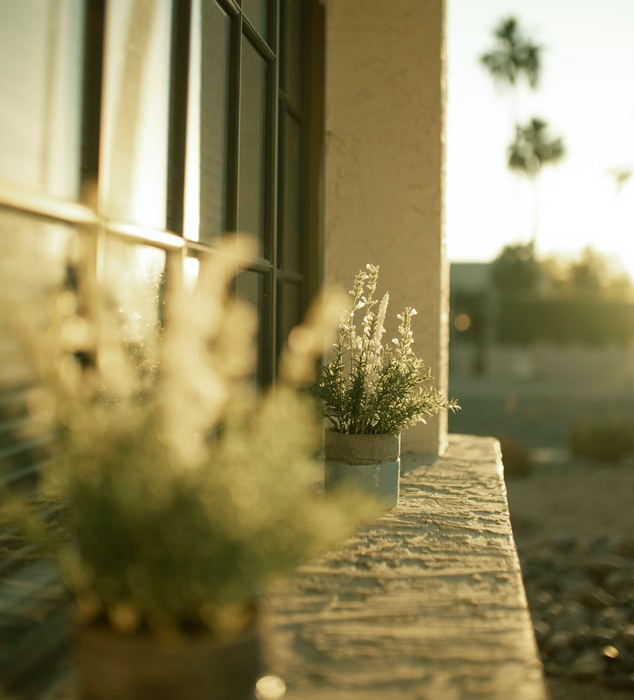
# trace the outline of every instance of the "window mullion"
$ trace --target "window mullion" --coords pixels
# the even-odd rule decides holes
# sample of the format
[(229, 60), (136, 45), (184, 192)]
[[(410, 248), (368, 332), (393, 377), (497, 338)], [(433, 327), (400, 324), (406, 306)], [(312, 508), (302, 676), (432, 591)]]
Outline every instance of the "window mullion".
[(168, 229), (183, 236), (185, 179), (186, 137), (188, 96), (191, 13), (191, 0), (177, 0), (172, 6), (172, 34), (170, 68), (170, 102), (169, 106), (167, 190), (166, 223)]
[(267, 161), (270, 165), (265, 192), (265, 201), (268, 208), (267, 221), (270, 243), (270, 258), (272, 262), (271, 282), (270, 333), (269, 343), (272, 381), (276, 379), (277, 335), (278, 282), (277, 278), (278, 262), (278, 245), (277, 241), (278, 223), (278, 174), (279, 114), (279, 85), (280, 71), (279, 52), (280, 2), (274, 2), (273, 16), (269, 18), (269, 29), (273, 29), (271, 36), (275, 57), (269, 66), (267, 85), (267, 120), (271, 120), (267, 126), (268, 135), (267, 144)]
[(242, 20), (241, 15), (232, 16), (231, 33), (231, 40), (229, 66), (229, 116), (228, 123), (227, 176), (226, 227), (228, 231), (236, 231), (238, 224), (238, 214), (239, 194), (238, 190), (239, 176), (239, 147), (240, 115), (240, 81), (242, 57)]
[(86, 187), (94, 187), (99, 178), (102, 92), (102, 81), (104, 58), (105, 0), (93, 0), (85, 4), (84, 29), (84, 55), (82, 89), (80, 188), (80, 197), (82, 201), (92, 198), (88, 203), (94, 205), (94, 192), (88, 192)]

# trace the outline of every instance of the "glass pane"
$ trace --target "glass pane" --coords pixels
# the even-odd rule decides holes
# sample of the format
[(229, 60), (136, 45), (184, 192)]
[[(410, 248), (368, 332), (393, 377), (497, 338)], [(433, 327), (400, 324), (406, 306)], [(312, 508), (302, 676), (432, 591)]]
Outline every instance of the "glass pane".
[(284, 169), (282, 190), (283, 194), (282, 258), (282, 265), (285, 270), (298, 272), (303, 269), (301, 251), (302, 223), (302, 204), (301, 197), (303, 189), (303, 163), (301, 149), (301, 127), (294, 118), (287, 114), (284, 123), (284, 134), (283, 151)]
[(250, 271), (246, 271), (239, 274), (236, 279), (236, 291), (238, 298), (249, 303), (259, 312), (261, 306), (262, 290), (262, 285), (263, 279), (262, 274)]
[(242, 5), (243, 11), (249, 21), (259, 34), (266, 39), (268, 38), (267, 34), (268, 6), (271, 0), (243, 0)]
[(55, 300), (52, 291), (61, 288), (66, 276), (66, 264), (75, 236), (71, 227), (43, 222), (24, 214), (0, 212), (0, 308), (3, 312), (0, 316), (0, 481), (21, 488), (31, 486), (42, 464), (51, 456), (47, 448), (46, 433), (29, 431), (29, 426), (33, 405), (29, 390), (34, 378), (32, 352), (26, 352), (24, 329), (27, 329), (29, 339), (51, 362), (53, 356), (49, 354), (46, 335), (42, 329), (48, 318), (48, 312)]
[(81, 103), (83, 12), (83, 0), (22, 0), (0, 2), (0, 93), (0, 177), (64, 198), (77, 199), (79, 191), (81, 132)]
[(265, 97), (266, 63), (252, 45), (244, 40), (243, 47), (241, 85), (239, 181), (239, 199), (238, 226), (239, 230), (257, 235), (260, 242), (260, 254), (263, 254), (264, 224), (264, 169), (265, 137), (264, 129), (265, 117)]
[(249, 303), (255, 308), (258, 319), (257, 346), (257, 365), (258, 371), (257, 376), (259, 383), (263, 383), (264, 379), (263, 374), (263, 329), (265, 325), (263, 316), (264, 310), (264, 299), (265, 295), (264, 286), (264, 275), (260, 273), (250, 271), (246, 271), (239, 274), (236, 279), (236, 294), (238, 298)]
[(286, 0), (286, 12), (285, 17), (282, 56), (284, 71), (284, 88), (287, 100), (297, 109), (301, 111), (303, 103), (302, 96), (302, 16), (303, 0)]
[(160, 249), (142, 245), (136, 245), (113, 239), (108, 239), (102, 265), (103, 279), (110, 294), (114, 295), (114, 300), (120, 313), (126, 339), (134, 344), (149, 360), (153, 357), (159, 329), (161, 297), (161, 288), (165, 267), (165, 252)]
[(191, 41), (186, 173), (185, 218), (185, 236), (194, 240), (209, 240), (226, 230), (226, 197), (228, 101), (228, 82), (230, 35), (230, 19), (215, 2), (195, 0), (192, 7), (192, 34)]
[(279, 290), (280, 294), (279, 307), (280, 311), (278, 321), (278, 349), (283, 347), (292, 328), (297, 325), (302, 321), (302, 292), (300, 284), (286, 283), (282, 283)]
[(102, 155), (103, 175), (102, 205), (108, 217), (158, 228), (165, 228), (166, 212), (168, 110), (169, 95), (171, 0), (156, 0), (152, 2), (107, 2)]
[[(11, 309), (29, 324), (43, 322), (46, 317), (46, 294), (63, 282), (66, 270), (66, 264), (72, 252), (73, 231), (70, 227), (51, 223), (44, 223), (25, 214), (0, 212), (0, 309), (7, 311)], [(16, 330), (9, 314), (0, 314), (0, 385), (23, 383), (29, 374), (23, 350), (20, 345)]]

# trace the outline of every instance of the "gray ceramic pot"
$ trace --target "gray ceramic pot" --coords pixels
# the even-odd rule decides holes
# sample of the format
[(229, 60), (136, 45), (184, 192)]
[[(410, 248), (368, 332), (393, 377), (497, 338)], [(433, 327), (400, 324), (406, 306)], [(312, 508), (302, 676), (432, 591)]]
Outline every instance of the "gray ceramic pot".
[(325, 432), (325, 466), (324, 485), (327, 492), (332, 491), (344, 484), (362, 489), (379, 499), (389, 508), (395, 507), (398, 502), (400, 471), (400, 434), (352, 435), (336, 432), (328, 428)]

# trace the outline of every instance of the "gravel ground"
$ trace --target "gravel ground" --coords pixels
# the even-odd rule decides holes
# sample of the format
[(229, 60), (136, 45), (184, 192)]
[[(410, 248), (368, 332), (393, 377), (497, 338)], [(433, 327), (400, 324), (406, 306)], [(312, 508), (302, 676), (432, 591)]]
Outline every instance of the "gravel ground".
[(634, 459), (615, 465), (599, 465), (571, 459), (564, 451), (543, 450), (534, 454), (535, 467), (528, 476), (507, 478), (511, 516), (523, 570), (527, 595), (552, 700), (634, 700), (634, 478)]

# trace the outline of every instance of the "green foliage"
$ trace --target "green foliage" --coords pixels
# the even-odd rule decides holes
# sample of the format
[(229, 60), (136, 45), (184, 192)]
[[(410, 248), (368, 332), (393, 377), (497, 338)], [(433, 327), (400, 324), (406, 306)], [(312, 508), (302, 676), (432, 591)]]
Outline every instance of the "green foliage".
[[(57, 432), (52, 465), (45, 471), (40, 493), (64, 503), (64, 528), (47, 528), (34, 508), (10, 498), (5, 510), (45, 552), (56, 558), (84, 613), (126, 632), (140, 627), (160, 632), (208, 627), (221, 636), (237, 623), (226, 611), (250, 609), (271, 577), (285, 572), (350, 530), (355, 521), (372, 513), (373, 504), (347, 497), (325, 499), (313, 491), (322, 469), (314, 459), (320, 439), (319, 421), (312, 402), (287, 377), (300, 376), (324, 350), (313, 343), (301, 356), (290, 348), (283, 357), (280, 385), (259, 397), (252, 383), (255, 325), (253, 309), (226, 295), (238, 260), (249, 256), (236, 243), (225, 245), (201, 270), (194, 290), (168, 283), (165, 326), (156, 340), (157, 350), (152, 372), (128, 346), (121, 321), (103, 302), (104, 291), (89, 274), (75, 288), (54, 292), (46, 329), (24, 326), (22, 333), (40, 382), (30, 399), (32, 423)], [(295, 329), (302, 338), (321, 338), (324, 329), (305, 326)]]
[(615, 462), (630, 454), (634, 454), (634, 424), (633, 420), (617, 419), (590, 422), (582, 422), (574, 426), (568, 437), (568, 446), (571, 452), (575, 455), (588, 458), (602, 462)]
[(495, 338), (501, 342), (522, 343), (542, 340), (563, 343), (578, 343), (598, 345), (613, 343), (625, 343), (634, 339), (634, 292), (631, 279), (612, 259), (590, 248), (585, 248), (578, 257), (569, 259), (557, 255), (544, 260), (537, 258), (532, 244), (514, 244), (505, 246), (491, 265), (491, 281), (497, 293)]
[(517, 18), (509, 17), (500, 21), (494, 32), (494, 36), (496, 44), (493, 50), (482, 55), (480, 60), (483, 65), (491, 74), (498, 81), (515, 85), (519, 76), (524, 75), (532, 88), (536, 87), (541, 69), (541, 47), (526, 37), (520, 27)]
[(560, 261), (560, 270), (556, 280), (559, 290), (565, 293), (576, 294), (587, 296), (618, 298), (622, 299), (631, 298), (633, 290), (632, 280), (616, 258), (612, 258), (595, 250), (591, 246), (586, 246), (575, 259)]
[(534, 291), (538, 289), (540, 282), (543, 278), (543, 270), (535, 255), (534, 246), (530, 244), (511, 244), (504, 247), (491, 266), (491, 279), (496, 289), (506, 292), (519, 292)]
[(554, 293), (558, 296), (593, 298), (610, 298), (614, 300), (625, 300), (634, 296), (634, 287), (631, 279), (617, 259), (586, 246), (576, 257), (566, 257), (562, 255), (552, 255), (544, 259), (537, 258), (533, 242), (525, 244), (519, 243), (505, 245), (491, 264), (491, 281), (497, 290), (503, 292), (527, 292)]
[(547, 132), (548, 124), (544, 120), (533, 117), (526, 126), (516, 125), (516, 133), (514, 142), (508, 148), (508, 165), (511, 170), (515, 170), (532, 178), (536, 177), (544, 165), (557, 163), (565, 156), (565, 150), (562, 137), (550, 138)]
[[(319, 379), (311, 388), (311, 393), (319, 399), (323, 413), (337, 432), (356, 434), (396, 433), (409, 426), (424, 421), (425, 417), (447, 408), (454, 410), (459, 407), (454, 400), (448, 401), (429, 383), (432, 379), (430, 370), (414, 353), (411, 320), (416, 311), (409, 307), (397, 316), (399, 337), (392, 340), (392, 346), (383, 343), (384, 324), (389, 298), (388, 292), (379, 300), (374, 297), (378, 281), (379, 267), (368, 264), (365, 271), (361, 269), (355, 277), (351, 292), (352, 304), (342, 313), (332, 359), (322, 366)], [(355, 312), (364, 309), (364, 316), (358, 329), (355, 319)]]
[[(525, 36), (516, 18), (510, 17), (502, 20), (494, 30), (495, 44), (494, 49), (480, 57), (481, 63), (497, 82), (516, 88), (519, 76), (524, 75), (532, 88), (536, 88), (541, 71), (541, 47)], [(558, 162), (565, 154), (563, 138), (550, 138), (547, 132), (547, 124), (544, 120), (534, 117), (524, 126), (518, 124), (518, 111), (515, 103), (513, 111), (515, 138), (508, 148), (508, 166), (510, 170), (518, 172), (530, 178), (534, 185), (543, 165)], [(535, 188), (532, 239), (537, 236), (537, 189)], [(514, 90), (515, 98), (518, 90)]]

